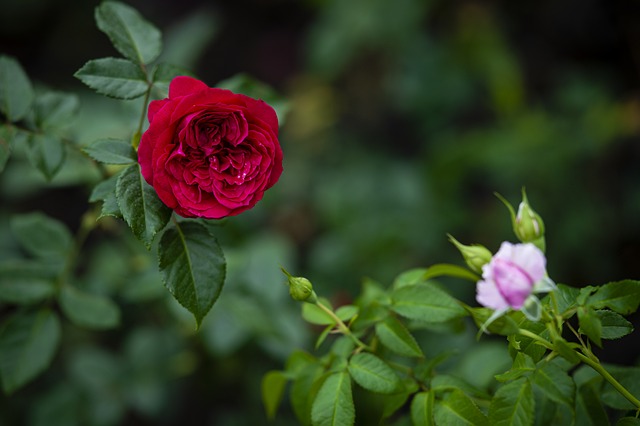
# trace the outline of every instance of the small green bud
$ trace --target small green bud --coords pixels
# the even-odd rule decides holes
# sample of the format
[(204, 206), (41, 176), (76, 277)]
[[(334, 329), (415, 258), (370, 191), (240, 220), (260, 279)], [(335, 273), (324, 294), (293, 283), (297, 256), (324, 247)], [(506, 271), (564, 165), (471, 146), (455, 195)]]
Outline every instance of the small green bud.
[(287, 271), (282, 267), (281, 268), (282, 272), (287, 276), (290, 296), (297, 301), (305, 301), (310, 303), (314, 303), (317, 301), (317, 297), (313, 289), (312, 283), (306, 278), (302, 277), (294, 277)]
[(488, 249), (481, 245), (476, 244), (472, 245), (463, 245), (452, 236), (448, 235), (449, 239), (458, 249), (461, 253), (466, 263), (471, 270), (479, 274), (482, 274), (482, 266), (490, 262), (492, 258), (492, 254)]
[(532, 209), (528, 201), (524, 187), (522, 193), (523, 199), (519, 206), (518, 211), (513, 222), (514, 231), (517, 237), (523, 242), (530, 242), (535, 244), (539, 248), (544, 251), (544, 234), (545, 230), (543, 221), (539, 214)]

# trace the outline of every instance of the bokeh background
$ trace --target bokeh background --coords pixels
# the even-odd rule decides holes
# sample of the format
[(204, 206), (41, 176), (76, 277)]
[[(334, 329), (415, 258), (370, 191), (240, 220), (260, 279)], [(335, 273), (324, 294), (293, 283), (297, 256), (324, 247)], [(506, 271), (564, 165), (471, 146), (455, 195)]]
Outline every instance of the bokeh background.
[[(460, 263), (459, 255), (445, 236), (449, 232), (465, 243), (482, 243), (495, 252), (502, 240), (514, 240), (507, 211), (493, 193), (498, 192), (517, 205), (523, 186), (547, 227), (548, 269), (554, 281), (579, 286), (640, 277), (640, 4), (623, 0), (466, 1), (422, 0), (289, 0), (179, 1), (133, 0), (128, 2), (164, 32), (165, 60), (189, 70), (212, 86), (242, 71), (271, 86), (281, 97), (281, 141), (285, 155), (285, 173), (256, 209), (220, 223), (218, 236), (228, 258), (228, 280), (222, 296), (198, 333), (188, 315), (170, 299), (149, 255), (120, 222), (108, 220), (88, 240), (83, 266), (77, 273), (78, 285), (116, 299), (123, 310), (122, 326), (109, 332), (90, 332), (65, 324), (62, 347), (48, 372), (12, 396), (0, 396), (0, 423), (10, 425), (266, 425), (260, 402), (260, 377), (269, 369), (280, 368), (294, 347), (311, 348), (315, 332), (299, 319), (299, 306), (289, 300), (278, 265), (311, 279), (318, 293), (340, 304), (354, 299), (364, 276), (388, 285), (403, 270), (443, 262)], [(81, 95), (80, 118), (69, 125), (72, 136), (85, 145), (101, 137), (129, 137), (135, 127), (141, 104), (104, 99), (87, 91), (72, 74), (89, 59), (117, 54), (92, 20), (96, 1), (62, 0), (0, 0), (0, 52), (15, 56), (38, 85)], [(41, 210), (77, 229), (96, 175), (81, 157), (48, 185), (17, 154), (0, 177), (0, 258), (11, 259), (16, 249), (7, 225), (10, 214)], [(491, 386), (491, 376), (509, 366), (502, 345), (488, 337), (476, 345), (472, 328), (458, 336), (423, 336), (422, 347), (435, 354), (451, 345), (459, 350), (457, 374), (479, 386)], [(603, 360), (637, 366), (640, 346), (634, 334), (601, 351)], [(473, 288), (466, 283), (450, 282), (452, 293), (473, 304)], [(275, 424), (297, 424), (285, 404)], [(486, 361), (484, 370), (466, 360), (472, 352)]]

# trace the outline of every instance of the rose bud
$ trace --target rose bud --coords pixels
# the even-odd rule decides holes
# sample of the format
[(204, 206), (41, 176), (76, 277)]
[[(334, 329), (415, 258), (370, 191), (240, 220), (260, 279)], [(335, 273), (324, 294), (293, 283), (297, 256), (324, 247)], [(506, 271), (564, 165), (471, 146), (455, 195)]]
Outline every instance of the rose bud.
[(519, 206), (513, 225), (516, 236), (523, 242), (530, 242), (538, 246), (541, 250), (545, 250), (544, 230), (544, 224), (541, 217), (531, 207), (527, 198), (526, 193), (523, 188), (523, 199)]
[(251, 208), (263, 197), (264, 192), (276, 183), (282, 172), (282, 152), (278, 139), (278, 121), (275, 111), (265, 102), (226, 90), (209, 87), (201, 81), (188, 77), (181, 76), (173, 79), (170, 85), (168, 98), (151, 102), (148, 111), (149, 127), (141, 138), (138, 153), (138, 158), (143, 177), (156, 191), (161, 201), (182, 217), (197, 217), (217, 219), (238, 214)]
[(287, 271), (282, 267), (281, 268), (282, 272), (287, 276), (290, 296), (297, 301), (305, 301), (310, 303), (314, 303), (317, 301), (317, 297), (313, 289), (312, 283), (307, 279), (303, 277), (294, 277)]
[(464, 245), (457, 241), (453, 236), (449, 235), (449, 240), (455, 245), (462, 255), (466, 263), (473, 272), (480, 273), (482, 272), (482, 267), (491, 261), (492, 255), (488, 249), (481, 245), (476, 244), (472, 245)]

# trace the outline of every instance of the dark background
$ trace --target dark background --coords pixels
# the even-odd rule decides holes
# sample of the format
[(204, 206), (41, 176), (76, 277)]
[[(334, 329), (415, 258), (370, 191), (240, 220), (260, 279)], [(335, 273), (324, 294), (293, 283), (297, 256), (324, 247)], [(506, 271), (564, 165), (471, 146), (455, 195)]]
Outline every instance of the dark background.
[[(269, 368), (280, 368), (288, 350), (309, 341), (309, 331), (299, 322), (296, 309), (287, 299), (277, 268), (280, 263), (312, 280), (318, 293), (345, 303), (357, 295), (361, 278), (367, 276), (388, 285), (401, 270), (443, 262), (461, 263), (456, 250), (446, 240), (449, 232), (465, 243), (482, 243), (494, 252), (503, 240), (513, 240), (507, 211), (492, 192), (499, 192), (517, 206), (522, 186), (547, 226), (548, 272), (555, 281), (579, 287), (639, 276), (640, 254), (640, 98), (640, 6), (634, 1), (519, 1), (323, 0), (153, 1), (128, 2), (165, 33), (165, 59), (190, 70), (211, 86), (242, 71), (274, 87), (290, 104), (281, 132), (286, 172), (255, 210), (231, 220), (220, 230), (220, 240), (230, 256), (231, 277), (210, 322), (234, 324), (236, 328), (210, 325), (205, 337), (193, 337), (167, 319), (150, 321), (141, 308), (129, 306), (127, 328), (97, 336), (79, 334), (73, 342), (91, 341), (93, 345), (79, 362), (71, 352), (61, 354), (54, 365), (69, 373), (52, 373), (4, 402), (10, 421), (39, 423), (24, 412), (35, 400), (45, 401), (64, 374), (79, 378), (80, 387), (68, 386), (69, 402), (78, 400), (84, 376), (71, 366), (108, 357), (115, 371), (129, 368), (121, 358), (130, 335), (142, 332), (162, 366), (181, 353), (195, 363), (182, 375), (150, 380), (148, 407), (114, 390), (114, 414), (81, 424), (171, 424), (189, 414), (193, 424), (237, 425), (262, 423), (258, 378)], [(87, 59), (118, 55), (93, 22), (94, 1), (0, 0), (0, 52), (15, 56), (35, 82), (51, 88), (82, 93), (82, 111), (74, 131), (82, 144), (90, 143), (103, 129), (125, 135), (138, 117), (136, 107), (92, 96), (72, 75)], [(14, 184), (10, 174), (0, 186), (3, 216), (39, 208), (76, 227), (91, 188), (87, 183), (67, 179), (50, 187)], [(602, 359), (637, 366), (640, 348), (635, 337), (607, 343)], [(258, 315), (256, 309), (283, 335), (265, 343), (259, 319), (245, 324), (237, 318)], [(473, 288), (453, 282), (451, 291), (472, 304)], [(167, 313), (164, 303), (156, 302), (159, 316)], [(102, 385), (96, 385), (97, 399), (104, 398)], [(170, 352), (164, 359), (156, 348)], [(88, 247), (102, 247), (92, 239)], [(638, 314), (630, 319), (638, 326)]]

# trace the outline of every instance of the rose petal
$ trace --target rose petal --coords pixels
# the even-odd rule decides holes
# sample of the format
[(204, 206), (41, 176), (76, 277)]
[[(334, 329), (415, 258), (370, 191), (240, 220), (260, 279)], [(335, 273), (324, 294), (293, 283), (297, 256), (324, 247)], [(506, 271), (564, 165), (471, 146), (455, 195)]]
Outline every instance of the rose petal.
[(162, 99), (164, 100), (155, 100), (150, 102), (148, 109), (148, 120), (151, 124), (154, 118), (156, 113), (165, 106), (168, 100), (166, 99)]
[(208, 86), (204, 83), (194, 78), (186, 76), (176, 76), (171, 82), (169, 88), (169, 98), (171, 99), (187, 95), (208, 89)]
[(513, 262), (496, 257), (492, 262), (492, 273), (493, 281), (497, 289), (513, 309), (520, 309), (526, 299), (532, 292), (534, 282), (530, 276), (521, 268)]
[(497, 310), (502, 310), (510, 307), (509, 303), (504, 298), (493, 281), (479, 281), (477, 284), (477, 291), (476, 300), (483, 306)]

